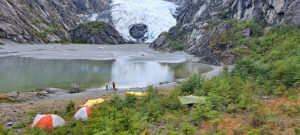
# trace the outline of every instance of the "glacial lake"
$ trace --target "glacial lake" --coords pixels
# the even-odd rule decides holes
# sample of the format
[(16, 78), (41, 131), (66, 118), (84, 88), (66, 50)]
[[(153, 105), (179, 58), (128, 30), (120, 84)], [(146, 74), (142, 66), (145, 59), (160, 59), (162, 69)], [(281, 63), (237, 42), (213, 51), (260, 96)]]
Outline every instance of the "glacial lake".
[(176, 79), (185, 78), (195, 73), (202, 72), (207, 72), (211, 70), (211, 67), (203, 64), (191, 62), (171, 63), (152, 61), (128, 60), (124, 59), (112, 60), (95, 60), (73, 59), (39, 59), (10, 56), (11, 57), (0, 57), (0, 93), (3, 93), (15, 91), (31, 91), (38, 88), (53, 87), (65, 89), (69, 89), (72, 83), (76, 83), (85, 89), (92, 88), (103, 88), (105, 81), (112, 81), (116, 82), (118, 88), (144, 87), (150, 85), (155, 85), (161, 82), (170, 82)]

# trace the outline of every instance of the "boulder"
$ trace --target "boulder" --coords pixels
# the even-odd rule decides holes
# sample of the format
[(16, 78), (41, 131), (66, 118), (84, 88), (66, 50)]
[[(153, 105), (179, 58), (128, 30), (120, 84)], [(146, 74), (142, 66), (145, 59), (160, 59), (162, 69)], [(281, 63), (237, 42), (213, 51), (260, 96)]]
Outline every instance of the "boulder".
[(43, 90), (44, 94), (46, 92), (48, 94), (54, 94), (59, 90), (55, 88), (39, 88), (34, 91), (38, 92), (42, 92)]
[(156, 49), (165, 49), (170, 47), (168, 40), (169, 40), (168, 37), (169, 36), (165, 33), (161, 33), (163, 34), (160, 34), (158, 38), (153, 42), (150, 44), (150, 47)]
[(1, 100), (12, 101), (12, 102), (16, 101), (16, 100), (20, 94), (18, 91), (13, 91), (15, 92), (12, 92), (5, 94), (1, 96), (0, 97)]
[(132, 37), (138, 40), (140, 40), (144, 42), (146, 39), (147, 41), (148, 35), (145, 33), (148, 33), (148, 26), (144, 24), (135, 24), (129, 27), (129, 32)]
[(20, 92), (16, 91), (15, 91), (13, 92), (12, 92), (5, 94), (6, 97), (15, 98), (17, 98), (19, 96)]
[(80, 24), (78, 27), (71, 31), (71, 37), (73, 42), (76, 43), (80, 43), (99, 44), (121, 44), (125, 43), (125, 40), (123, 38), (114, 27), (107, 23), (100, 21), (98, 22), (91, 22)]
[(251, 28), (246, 28), (248, 29), (245, 29), (239, 32), (244, 36), (242, 37), (244, 37), (248, 39), (249, 39), (252, 33), (250, 29)]
[(71, 84), (71, 89), (68, 91), (71, 93), (79, 93), (80, 91), (80, 86), (76, 84)]

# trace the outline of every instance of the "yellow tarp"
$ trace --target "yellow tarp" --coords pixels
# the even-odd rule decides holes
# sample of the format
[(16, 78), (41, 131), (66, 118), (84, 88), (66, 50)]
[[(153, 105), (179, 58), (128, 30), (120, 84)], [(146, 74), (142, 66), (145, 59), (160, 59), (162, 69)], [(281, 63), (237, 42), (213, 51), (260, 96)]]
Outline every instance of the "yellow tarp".
[(105, 101), (104, 99), (100, 98), (98, 99), (89, 100), (83, 105), (80, 106), (92, 106), (96, 104), (99, 104)]
[(131, 95), (137, 96), (140, 97), (148, 96), (149, 95), (143, 92), (126, 92), (126, 94)]

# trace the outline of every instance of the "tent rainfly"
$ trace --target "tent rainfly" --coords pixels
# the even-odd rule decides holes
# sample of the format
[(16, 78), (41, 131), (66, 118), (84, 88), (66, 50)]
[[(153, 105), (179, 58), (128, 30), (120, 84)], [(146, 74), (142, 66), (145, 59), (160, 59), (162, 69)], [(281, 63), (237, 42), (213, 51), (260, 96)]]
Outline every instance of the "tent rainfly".
[(144, 92), (138, 91), (129, 91), (131, 92), (126, 92), (127, 95), (131, 95), (135, 96), (140, 97), (148, 96), (148, 94)]
[(203, 97), (190, 95), (188, 96), (180, 96), (178, 97), (181, 103), (182, 104), (186, 105), (191, 104), (204, 104), (205, 102), (205, 98)]
[(98, 99), (89, 100), (83, 105), (81, 105), (81, 107), (90, 106), (92, 106), (96, 104), (99, 104), (105, 101), (104, 99), (100, 98)]
[(75, 113), (74, 118), (77, 120), (82, 119), (84, 121), (88, 120), (88, 115), (90, 114), (90, 110), (91, 106), (86, 106), (81, 108)]
[(49, 114), (51, 115), (43, 115), (37, 114), (33, 122), (30, 126), (31, 128), (36, 127), (42, 128), (42, 129), (46, 130), (50, 130), (56, 127), (60, 126), (64, 126), (65, 122), (64, 119), (57, 115)]

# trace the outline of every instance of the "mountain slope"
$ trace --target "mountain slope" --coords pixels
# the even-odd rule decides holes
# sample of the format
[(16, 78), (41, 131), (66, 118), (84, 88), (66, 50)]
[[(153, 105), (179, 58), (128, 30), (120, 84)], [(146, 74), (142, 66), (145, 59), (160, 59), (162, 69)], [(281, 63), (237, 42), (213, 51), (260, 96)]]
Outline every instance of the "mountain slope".
[[(207, 0), (189, 0), (187, 5), (186, 3), (182, 11), (177, 18), (178, 24), (171, 29), (168, 33), (161, 34), (158, 39), (151, 44), (150, 47), (155, 48), (168, 48), (174, 50), (179, 49), (183, 49), (189, 53), (197, 56), (202, 57), (202, 62), (218, 65), (223, 64), (232, 64), (238, 55), (233, 53), (229, 50), (239, 47), (248, 47), (241, 44), (235, 46), (230, 42), (215, 42), (214, 39), (219, 38), (234, 29), (238, 31), (243, 38), (247, 39), (253, 36), (260, 36), (258, 35), (253, 35), (254, 32), (262, 28), (262, 32), (266, 28), (281, 24), (290, 24), (296, 27), (300, 24), (300, 4), (300, 0), (287, 1), (283, 0), (268, 0), (264, 1), (252, 0), (213, 0), (215, 1)], [(230, 20), (235, 20), (245, 22), (253, 21), (253, 25), (237, 29), (234, 23), (227, 22)]]
[[(76, 15), (83, 12), (88, 13), (98, 11), (106, 10), (110, 8), (107, 0), (46, 0), (0, 0), (0, 32), (1, 38), (7, 38), (14, 41), (24, 43), (41, 43), (52, 42), (71, 41), (70, 36), (68, 32), (69, 31), (79, 25), (81, 19)], [(97, 6), (100, 4), (102, 6)]]

